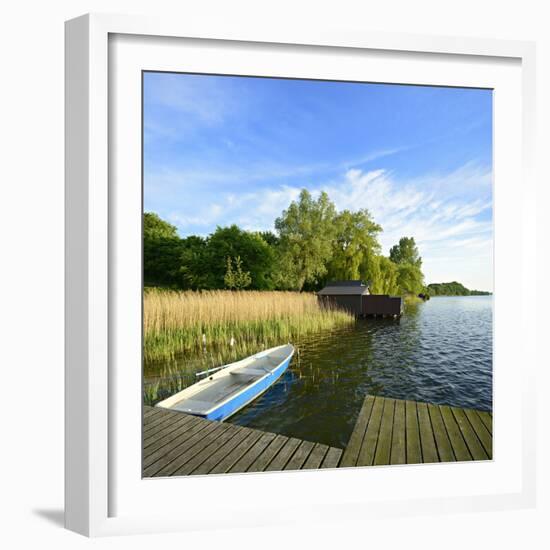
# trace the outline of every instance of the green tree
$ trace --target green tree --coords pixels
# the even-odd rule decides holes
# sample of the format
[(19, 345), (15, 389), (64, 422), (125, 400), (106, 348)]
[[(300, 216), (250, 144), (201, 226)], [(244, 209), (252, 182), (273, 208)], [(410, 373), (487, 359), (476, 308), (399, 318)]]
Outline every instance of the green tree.
[(398, 266), (388, 258), (383, 256), (378, 256), (376, 269), (378, 276), (371, 281), (371, 286), (370, 291), (374, 294), (387, 294), (391, 295), (399, 293), (398, 280)]
[(368, 210), (364, 209), (356, 212), (344, 210), (334, 218), (335, 237), (333, 243), (332, 257), (328, 267), (329, 278), (338, 280), (361, 279), (368, 280), (372, 261), (375, 256), (380, 253), (380, 247), (377, 238), (382, 229), (379, 225), (374, 222)]
[(233, 269), (233, 262), (232, 258), (228, 256), (227, 261), (226, 273), (224, 277), (224, 281), (226, 288), (231, 289), (238, 290), (246, 288), (251, 284), (252, 280), (249, 272), (242, 269), (242, 259), (238, 256), (234, 259), (235, 266)]
[(417, 246), (413, 237), (402, 237), (399, 241), (399, 243), (391, 248), (389, 257), (395, 264), (410, 264), (419, 268), (421, 268), (422, 262)]
[(224, 288), (228, 257), (234, 258), (239, 257), (243, 271), (248, 272), (251, 278), (250, 289), (268, 289), (273, 288), (272, 276), (274, 269), (275, 256), (273, 250), (258, 233), (244, 231), (235, 225), (227, 227), (218, 227), (215, 232), (208, 237), (203, 262), (203, 268), (207, 274), (207, 288)]
[(331, 260), (335, 233), (334, 222), (336, 212), (333, 204), (326, 193), (322, 192), (317, 200), (313, 199), (311, 194), (304, 188), (300, 194), (298, 201), (293, 201), (290, 205), (275, 222), (275, 227), (279, 234), (278, 259), (279, 267), (277, 284), (282, 288), (301, 290), (306, 283), (315, 284), (327, 273), (327, 263)]
[(274, 233), (270, 231), (263, 231), (258, 233), (261, 238), (269, 245), (273, 247), (276, 247), (279, 243), (279, 237)]
[(397, 264), (397, 285), (399, 294), (418, 294), (424, 291), (423, 275), (422, 272), (418, 266), (408, 263)]
[(207, 253), (208, 251), (206, 239), (199, 236), (192, 235), (182, 240), (182, 247), (180, 256), (179, 283), (181, 288), (194, 290), (211, 288), (210, 274), (207, 262)]
[(433, 283), (428, 285), (427, 288), (428, 293), (432, 296), (453, 296), (486, 295), (490, 295), (491, 293), (486, 291), (470, 290), (460, 283), (455, 281), (447, 283)]
[(146, 284), (173, 286), (179, 286), (180, 259), (182, 251), (182, 240), (178, 237), (176, 227), (162, 219), (155, 213), (145, 212), (143, 218), (143, 258), (144, 280)]

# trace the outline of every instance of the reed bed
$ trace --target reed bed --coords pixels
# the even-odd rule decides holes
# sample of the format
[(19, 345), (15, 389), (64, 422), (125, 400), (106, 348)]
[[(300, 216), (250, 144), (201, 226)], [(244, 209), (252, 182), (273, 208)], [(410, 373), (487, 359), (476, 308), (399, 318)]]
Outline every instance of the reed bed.
[(181, 292), (152, 289), (144, 293), (144, 358), (146, 362), (168, 361), (182, 355), (204, 353), (208, 350), (213, 362), (223, 357), (245, 355), (248, 351), (260, 349), (265, 346), (282, 344), (319, 331), (342, 327), (354, 323), (354, 318), (348, 313), (320, 304), (313, 293), (270, 291), (185, 291)]

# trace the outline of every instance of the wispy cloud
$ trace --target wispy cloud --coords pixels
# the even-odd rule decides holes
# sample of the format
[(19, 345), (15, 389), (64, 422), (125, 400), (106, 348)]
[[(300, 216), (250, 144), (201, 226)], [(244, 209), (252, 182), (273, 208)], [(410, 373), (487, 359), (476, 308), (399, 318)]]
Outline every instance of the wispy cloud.
[[(397, 179), (392, 173), (382, 169), (367, 171), (351, 169), (323, 185), (307, 187), (314, 196), (325, 190), (339, 210), (367, 208), (384, 230), (380, 238), (384, 253), (403, 236), (414, 236), (424, 260), (425, 271), (428, 281), (459, 279), (461, 272), (466, 285), (470, 268), (464, 269), (476, 258), (490, 260), (492, 245), (492, 214), (491, 187), (486, 188), (484, 195), (472, 201), (466, 196), (457, 196), (454, 186), (460, 181), (464, 185), (486, 186), (491, 177), (490, 168), (470, 164), (445, 175), (436, 175), (408, 180)], [(298, 198), (301, 187), (290, 185), (271, 186), (267, 189), (248, 190), (238, 194), (232, 186), (228, 192), (208, 178), (210, 185), (204, 185), (203, 176), (189, 186), (185, 203), (174, 203), (174, 208), (165, 215), (177, 226), (181, 234), (209, 234), (216, 226), (235, 223), (248, 230), (272, 230), (274, 221), (290, 203)], [(190, 175), (180, 176), (171, 173), (170, 179), (173, 185), (180, 181), (176, 195), (181, 196)], [(485, 261), (487, 286), (491, 277), (491, 262)]]
[(181, 75), (165, 73), (147, 81), (148, 102), (145, 104), (168, 108), (172, 114), (181, 113), (197, 121), (208, 124), (218, 124), (230, 115), (234, 115), (241, 112), (245, 103), (238, 100), (228, 87), (229, 81), (225, 81), (224, 86), (216, 85), (220, 82), (215, 79), (206, 79), (198, 75), (189, 75), (185, 78), (181, 78)]
[(339, 163), (320, 162), (297, 164), (283, 164), (272, 161), (260, 161), (250, 162), (240, 165), (237, 160), (233, 159), (228, 163), (222, 163), (207, 168), (203, 166), (195, 168), (189, 167), (178, 169), (171, 168), (149, 169), (146, 174), (147, 193), (154, 194), (156, 190), (172, 186), (205, 184), (226, 185), (236, 184), (244, 182), (270, 182), (276, 179), (281, 180), (324, 173), (331, 171), (341, 173), (351, 167), (362, 166), (374, 161), (397, 153), (406, 148), (395, 148), (395, 149), (370, 152), (363, 157), (343, 161)]

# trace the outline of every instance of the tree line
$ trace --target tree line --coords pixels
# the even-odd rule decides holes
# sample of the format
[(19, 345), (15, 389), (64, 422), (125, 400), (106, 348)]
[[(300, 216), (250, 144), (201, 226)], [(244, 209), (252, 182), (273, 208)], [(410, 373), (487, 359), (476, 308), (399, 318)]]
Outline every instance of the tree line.
[(470, 290), (462, 285), (461, 283), (454, 281), (447, 283), (435, 283), (429, 284), (427, 288), (430, 295), (433, 296), (467, 296), (490, 295), (490, 292), (475, 290)]
[(337, 211), (325, 191), (316, 199), (304, 188), (297, 200), (292, 202), (275, 221), (273, 231), (255, 232), (243, 230), (236, 225), (220, 227), (206, 237), (194, 235), (183, 238), (178, 237), (177, 228), (150, 211), (144, 214), (143, 234), (144, 280), (146, 285), (186, 289), (210, 289), (305, 290), (310, 291), (320, 289), (330, 280), (362, 280), (369, 283), (371, 292), (379, 294), (401, 294), (426, 292), (422, 270), (422, 260), (413, 237), (403, 237), (392, 247), (388, 256), (382, 255), (378, 238), (382, 230), (366, 209)]

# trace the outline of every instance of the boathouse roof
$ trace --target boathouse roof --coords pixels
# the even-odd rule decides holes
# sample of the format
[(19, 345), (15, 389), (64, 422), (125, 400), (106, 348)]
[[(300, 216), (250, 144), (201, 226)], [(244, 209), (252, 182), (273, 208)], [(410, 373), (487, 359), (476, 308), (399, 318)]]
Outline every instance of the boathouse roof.
[(368, 286), (359, 280), (349, 280), (347, 281), (331, 281), (322, 289), (316, 294), (321, 295), (334, 296), (339, 295), (361, 295), (368, 294)]

